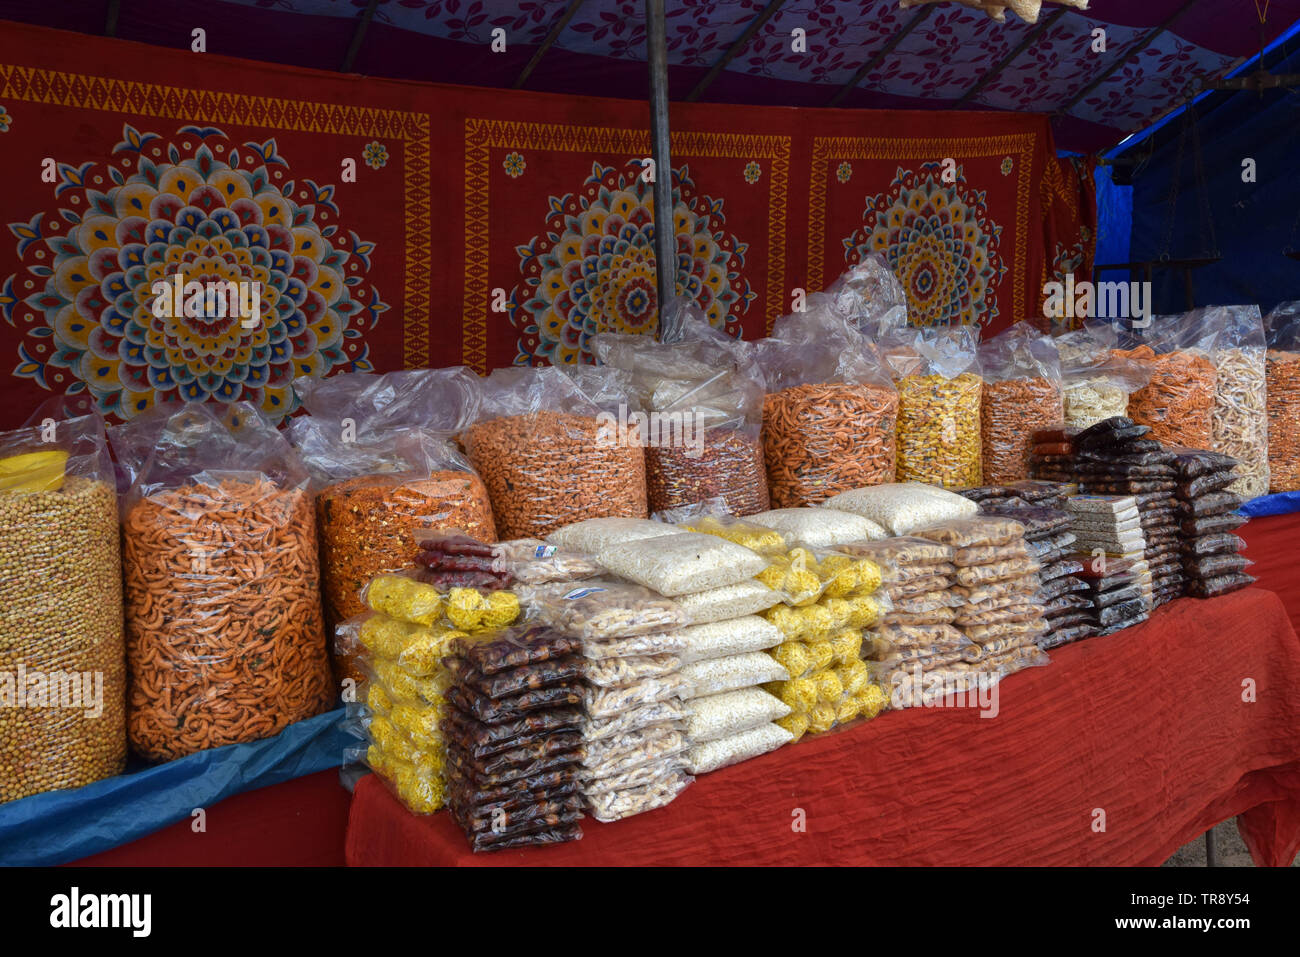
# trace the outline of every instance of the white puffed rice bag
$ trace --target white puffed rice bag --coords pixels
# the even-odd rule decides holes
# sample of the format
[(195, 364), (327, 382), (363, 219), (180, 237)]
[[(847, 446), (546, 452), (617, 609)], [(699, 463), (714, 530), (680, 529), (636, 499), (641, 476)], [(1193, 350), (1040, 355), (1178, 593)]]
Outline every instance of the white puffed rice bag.
[(757, 651), (698, 661), (681, 667), (679, 674), (690, 683), (691, 693), (682, 695), (687, 699), (715, 694), (759, 685), (772, 681), (782, 681), (790, 679), (784, 666), (762, 651)]
[(828, 508), (846, 511), (865, 517), (879, 524), (893, 535), (908, 535), (915, 529), (949, 520), (974, 516), (979, 508), (977, 503), (948, 491), (920, 483), (907, 482), (885, 484), (846, 491), (830, 498), (823, 505)]
[(712, 771), (753, 758), (774, 750), (793, 740), (793, 735), (785, 729), (773, 723), (768, 723), (723, 738), (695, 746), (688, 751), (689, 772), (696, 775)]
[(693, 746), (726, 737), (776, 720), (788, 715), (792, 708), (762, 688), (752, 687), (694, 699), (690, 703), (691, 713), (686, 722), (686, 734)]
[(770, 510), (747, 517), (748, 521), (773, 529), (803, 544), (814, 547), (830, 547), (850, 542), (879, 540), (888, 537), (888, 532), (875, 521), (848, 511), (819, 507), (805, 507)]
[(739, 583), (677, 596), (675, 600), (685, 615), (688, 622), (694, 625), (705, 624), (745, 616), (753, 615), (781, 603), (782, 595), (761, 582), (752, 579)]
[(649, 539), (678, 533), (674, 527), (665, 523), (643, 519), (607, 517), (589, 519), (564, 526), (547, 536), (546, 541), (552, 544), (592, 554), (607, 546), (623, 542)]
[(679, 656), (682, 665), (704, 660), (749, 652), (762, 651), (780, 644), (785, 638), (776, 626), (755, 614), (687, 627), (679, 634), (686, 644)]
[(610, 545), (596, 551), (596, 561), (614, 574), (670, 597), (736, 584), (752, 578), (767, 566), (767, 560), (747, 548), (708, 534), (684, 532), (664, 536)]

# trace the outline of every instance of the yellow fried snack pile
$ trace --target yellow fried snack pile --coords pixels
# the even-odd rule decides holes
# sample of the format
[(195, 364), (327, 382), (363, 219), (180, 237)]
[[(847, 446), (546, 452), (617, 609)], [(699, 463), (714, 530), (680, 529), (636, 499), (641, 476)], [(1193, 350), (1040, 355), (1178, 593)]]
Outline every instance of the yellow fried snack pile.
[(704, 516), (685, 524), (678, 525), (684, 531), (690, 531), (713, 535), (742, 546), (765, 556), (777, 555), (785, 552), (787, 544), (784, 538), (779, 532), (751, 523), (740, 521), (724, 521), (712, 516)]
[(767, 652), (786, 669), (791, 678), (766, 687), (793, 710), (777, 722), (797, 739), (806, 733), (820, 733), (860, 717), (875, 717), (885, 704), (883, 692), (871, 680), (869, 667), (861, 658), (863, 630), (877, 623), (886, 607), (874, 594), (881, 585), (881, 568), (873, 561), (836, 553), (818, 555), (808, 549), (796, 548), (777, 558), (758, 578), (786, 595), (786, 603), (767, 610), (762, 615), (781, 631), (786, 641)]
[(368, 741), (365, 762), (387, 782), (406, 807), (414, 813), (427, 814), (439, 810), (445, 802), (445, 746), (440, 724), (447, 711), (446, 694), (452, 683), (442, 664), (456, 640), (513, 624), (521, 614), (517, 596), (508, 591), (481, 592), (472, 588), (453, 588), (443, 595), (436, 587), (399, 575), (379, 575), (368, 586), (364, 599), (374, 613), (354, 625), (362, 666), (369, 676), (364, 692)]

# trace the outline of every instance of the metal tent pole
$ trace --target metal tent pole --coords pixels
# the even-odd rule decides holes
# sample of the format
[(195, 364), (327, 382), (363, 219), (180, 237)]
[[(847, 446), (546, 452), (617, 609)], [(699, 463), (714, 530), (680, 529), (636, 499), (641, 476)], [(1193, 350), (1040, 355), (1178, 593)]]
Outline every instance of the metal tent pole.
[(661, 337), (663, 326), (663, 311), (675, 290), (676, 255), (672, 208), (672, 169), (671, 165), (665, 14), (664, 0), (645, 0), (647, 35), (647, 56), (650, 84), (651, 137), (655, 176), (653, 187), (655, 230), (655, 246), (658, 314), (656, 335)]

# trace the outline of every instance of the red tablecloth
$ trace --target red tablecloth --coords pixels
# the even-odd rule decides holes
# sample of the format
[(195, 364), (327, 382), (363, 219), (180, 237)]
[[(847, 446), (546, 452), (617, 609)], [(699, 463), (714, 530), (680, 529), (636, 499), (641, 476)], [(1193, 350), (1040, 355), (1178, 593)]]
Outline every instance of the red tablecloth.
[(1259, 579), (1258, 586), (1276, 592), (1285, 604), (1296, 629), (1300, 629), (1300, 513), (1289, 514), (1252, 519), (1239, 533), (1249, 544), (1244, 554), (1256, 563), (1249, 571)]
[[(608, 825), (585, 820), (583, 841), (557, 846), (474, 856), (446, 813), (420, 818), (405, 811), (373, 775), (362, 780), (354, 793), (345, 854), (350, 865), (757, 865), (761, 864), (958, 865), (1159, 865), (1180, 846), (1223, 820), (1240, 815), (1239, 825), (1257, 864), (1288, 865), (1300, 847), (1300, 642), (1277, 595), (1255, 588), (1210, 601), (1179, 600), (1158, 610), (1149, 623), (1056, 651), (1051, 665), (1013, 675), (1000, 685), (1000, 713), (988, 719), (969, 709), (910, 709), (838, 732), (810, 738), (772, 754), (703, 776), (666, 808)], [(1253, 681), (1256, 701), (1243, 702), (1243, 681)], [(806, 831), (791, 826), (802, 815)]]

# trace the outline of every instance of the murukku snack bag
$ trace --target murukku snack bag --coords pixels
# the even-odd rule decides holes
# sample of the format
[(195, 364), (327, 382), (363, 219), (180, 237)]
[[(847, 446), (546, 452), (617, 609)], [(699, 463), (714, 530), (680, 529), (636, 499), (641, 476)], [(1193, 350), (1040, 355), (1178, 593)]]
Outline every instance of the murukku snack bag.
[(1150, 371), (1150, 382), (1130, 396), (1128, 417), (1139, 424), (1151, 426), (1151, 439), (1190, 448), (1209, 449), (1213, 442), (1213, 421), (1216, 385), (1216, 372), (1211, 356), (1216, 334), (1194, 315), (1153, 317), (1145, 327), (1123, 327), (1121, 346), (1113, 355), (1137, 360)]
[(964, 488), (982, 485), (980, 430), (983, 383), (977, 350), (978, 334), (974, 328), (963, 327), (903, 329), (881, 341), (884, 355), (894, 375), (899, 397), (897, 433), (897, 481), (914, 481), (951, 488)]
[(893, 436), (899, 400), (873, 346), (832, 309), (828, 295), (809, 296), (808, 312), (779, 319), (772, 338), (759, 341), (754, 347), (765, 374), (768, 390), (763, 411), (763, 442), (772, 507), (791, 508), (818, 504), (847, 489), (893, 481), (895, 465)]
[[(161, 427), (147, 461), (130, 466), (135, 478), (123, 504), (123, 556), (129, 673), (128, 731), (132, 747), (147, 759), (168, 760), (210, 748), (272, 736), (289, 724), (325, 711), (336, 697), (330, 681), (320, 598), (315, 515), (305, 468), (284, 437), (249, 403), (236, 403), (224, 409), (194, 403), (114, 430), (115, 436)], [(119, 445), (119, 455), (142, 447), (143, 443), (127, 441)]]
[(1300, 491), (1300, 406), (1300, 301), (1279, 304), (1269, 315), (1266, 322), (1267, 332), (1266, 375), (1269, 428), (1269, 452), (1270, 488), (1272, 492)]
[(625, 371), (629, 381), (629, 397), (647, 422), (646, 461), (650, 511), (655, 512), (718, 498), (732, 514), (746, 515), (767, 509), (769, 498), (760, 433), (764, 392), (762, 374), (744, 347), (700, 318), (686, 318), (677, 322), (675, 341), (661, 343), (646, 335), (604, 333), (593, 338), (592, 349), (602, 363)]
[(42, 410), (24, 428), (0, 434), (0, 690), (7, 691), (0, 713), (0, 803), (55, 789), (78, 787), (121, 772), (125, 761), (125, 673), (118, 523), (112, 464), (107, 455), (102, 421), (98, 415), (44, 417)]
[(980, 346), (979, 357), (984, 382), (981, 409), (981, 434), (984, 483), (1001, 484), (1028, 479), (1032, 436), (1035, 430), (1062, 424), (1064, 419), (1059, 356), (1054, 341), (1027, 322), (1019, 322)]
[(645, 456), (639, 426), (628, 421), (625, 375), (619, 370), (587, 367), (570, 374), (556, 367), (496, 369), (482, 384), (483, 398), (476, 420), (459, 438), (489, 492), (498, 535), (504, 538), (542, 538), (556, 529), (590, 517), (648, 517)]
[(1209, 448), (1237, 459), (1236, 478), (1229, 489), (1247, 499), (1267, 494), (1269, 489), (1269, 447), (1270, 435), (1267, 405), (1267, 382), (1265, 333), (1258, 305), (1214, 307), (1195, 311), (1206, 325), (1214, 330), (1214, 343), (1211, 358), (1215, 366), (1216, 378), (1212, 423), (1212, 442)]
[[(417, 553), (416, 532), (431, 529), (457, 530), (487, 542), (495, 541), (495, 527), (486, 489), (465, 458), (447, 439), (471, 419), (478, 406), (477, 377), (465, 367), (434, 370), (411, 370), (381, 375), (346, 373), (326, 379), (300, 379), (294, 384), (309, 414), (291, 421), (286, 431), (312, 476), (321, 544), (322, 587), (328, 631), (362, 612), (361, 590), (374, 576), (410, 567)], [(336, 681), (363, 679), (356, 663), (335, 653), (331, 655)]]

